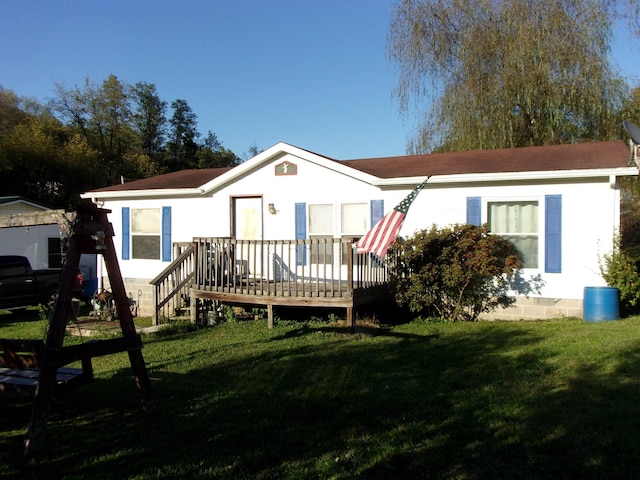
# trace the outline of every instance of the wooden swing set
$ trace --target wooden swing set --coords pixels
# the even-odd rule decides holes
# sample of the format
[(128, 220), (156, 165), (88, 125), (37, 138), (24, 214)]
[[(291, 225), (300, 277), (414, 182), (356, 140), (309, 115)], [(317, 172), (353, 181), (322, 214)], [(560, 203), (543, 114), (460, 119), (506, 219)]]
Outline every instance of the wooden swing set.
[[(0, 339), (0, 352), (4, 357), (13, 359), (15, 368), (6, 369), (0, 377), (0, 391), (19, 390), (34, 386), (35, 390), (25, 449), (25, 455), (36, 455), (44, 450), (46, 425), (49, 407), (55, 391), (61, 384), (81, 384), (93, 379), (91, 358), (127, 351), (136, 384), (141, 394), (143, 410), (150, 410), (153, 406), (152, 392), (148, 374), (142, 353), (142, 344), (140, 336), (136, 331), (113, 243), (114, 230), (107, 218), (109, 210), (89, 207), (70, 212), (59, 210), (33, 214), (21, 214), (7, 215), (0, 218), (0, 228), (52, 224), (56, 222), (67, 236), (68, 241), (58, 294), (51, 313), (45, 342), (34, 340)], [(77, 345), (63, 346), (66, 329), (69, 319), (73, 317), (72, 296), (81, 254), (102, 254), (115, 302), (123, 337), (89, 342)], [(70, 369), (64, 367), (76, 361), (82, 361), (82, 369)], [(31, 353), (31, 360), (25, 361), (25, 350)], [(23, 351), (21, 355), (15, 354), (19, 350)]]

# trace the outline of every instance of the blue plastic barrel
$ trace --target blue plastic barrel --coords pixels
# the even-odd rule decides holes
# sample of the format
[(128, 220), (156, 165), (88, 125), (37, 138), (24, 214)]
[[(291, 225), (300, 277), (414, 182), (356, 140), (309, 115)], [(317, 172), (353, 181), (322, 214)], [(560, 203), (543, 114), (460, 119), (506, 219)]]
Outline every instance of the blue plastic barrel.
[(583, 310), (583, 319), (590, 322), (618, 320), (619, 316), (619, 290), (614, 287), (584, 287)]

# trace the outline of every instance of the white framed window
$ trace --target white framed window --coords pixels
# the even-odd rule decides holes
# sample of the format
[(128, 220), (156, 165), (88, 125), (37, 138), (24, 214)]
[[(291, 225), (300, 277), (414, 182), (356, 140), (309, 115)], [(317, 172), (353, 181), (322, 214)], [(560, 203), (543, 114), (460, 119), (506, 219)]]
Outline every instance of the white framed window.
[[(367, 203), (346, 203), (341, 205), (341, 231), (342, 237), (349, 237), (356, 241), (366, 233), (369, 214), (369, 207)], [(341, 263), (346, 266), (348, 262), (348, 255), (352, 253), (352, 249), (350, 244), (342, 243), (341, 252)]]
[(342, 236), (362, 236), (367, 230), (367, 220), (369, 212), (367, 203), (346, 203), (341, 205), (341, 230)]
[(333, 204), (311, 204), (309, 207), (309, 233), (310, 237), (320, 235), (333, 235), (334, 231), (334, 208)]
[(338, 205), (330, 204), (308, 204), (308, 239), (313, 240), (321, 240), (321, 242), (312, 244), (310, 251), (310, 263), (315, 264), (331, 264), (335, 261), (341, 260), (342, 264), (347, 264), (347, 255), (350, 249), (348, 244), (342, 244), (342, 250), (332, 239), (339, 237), (349, 237), (356, 240), (366, 233), (368, 227), (369, 209), (368, 203), (346, 203)]
[(520, 200), (516, 201), (487, 201), (487, 219), (491, 232), (502, 236), (510, 240), (521, 252), (524, 260), (523, 268), (539, 268), (539, 202), (535, 200)]
[(321, 243), (312, 243), (310, 255), (312, 264), (331, 264), (333, 261), (333, 247), (332, 240), (334, 236), (334, 204), (310, 204), (308, 212), (309, 224), (309, 240), (321, 240)]
[(131, 248), (132, 258), (137, 259), (160, 259), (161, 251), (161, 209), (157, 208), (142, 208), (140, 209), (131, 209)]

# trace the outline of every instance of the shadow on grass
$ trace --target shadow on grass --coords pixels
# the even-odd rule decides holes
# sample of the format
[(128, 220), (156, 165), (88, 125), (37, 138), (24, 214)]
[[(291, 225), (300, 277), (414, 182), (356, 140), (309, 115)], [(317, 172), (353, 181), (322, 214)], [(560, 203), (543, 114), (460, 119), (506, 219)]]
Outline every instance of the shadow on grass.
[(638, 423), (640, 344), (617, 353), (614, 371), (606, 371), (587, 361), (573, 368), (531, 328), (498, 329), (487, 327), (454, 330), (436, 329), (419, 333), (390, 329), (373, 338), (359, 339), (329, 329), (304, 327), (272, 333), (269, 342), (255, 342), (247, 347), (230, 340), (226, 354), (199, 347), (184, 353), (183, 367), (175, 367), (179, 357), (162, 349), (167, 340), (150, 342), (146, 356), (158, 405), (154, 412), (142, 415), (129, 368), (122, 368), (107, 377), (55, 401), (48, 430), (48, 455), (36, 463), (20, 460), (22, 445), (14, 445), (19, 416), (28, 422), (28, 410), (22, 405), (10, 415), (7, 400), (0, 398), (3, 460), (9, 461), (7, 475), (41, 478), (122, 478), (363, 478), (511, 479), (516, 478), (631, 478), (640, 467), (640, 431)]
[(32, 322), (40, 319), (40, 310), (35, 307), (31, 307), (31, 308), (12, 311), (0, 310), (0, 325), (7, 323), (17, 324), (22, 323)]

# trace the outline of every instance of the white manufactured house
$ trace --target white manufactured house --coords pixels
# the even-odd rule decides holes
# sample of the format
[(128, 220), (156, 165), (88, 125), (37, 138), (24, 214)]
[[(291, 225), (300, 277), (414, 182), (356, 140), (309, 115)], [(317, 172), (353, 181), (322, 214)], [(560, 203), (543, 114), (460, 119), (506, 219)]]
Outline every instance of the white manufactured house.
[[(527, 319), (582, 315), (583, 287), (605, 285), (599, 273), (599, 256), (610, 249), (620, 223), (620, 177), (639, 175), (631, 149), (622, 141), (553, 146), (475, 151), (339, 161), (284, 143), (277, 144), (234, 168), (187, 170), (103, 188), (81, 195), (111, 212), (109, 218), (114, 227), (121, 271), (128, 291), (142, 291), (139, 306), (141, 315), (149, 315), (158, 301), (149, 284), (180, 255), (179, 245), (199, 245), (201, 262), (215, 263), (218, 268), (195, 281), (202, 286), (203, 298), (241, 300), (252, 294), (265, 296), (261, 303), (271, 306), (286, 303), (277, 286), (251, 288), (247, 281), (241, 291), (228, 286), (230, 280), (260, 279), (265, 282), (312, 280), (316, 285), (316, 293), (306, 290), (306, 304), (334, 295), (325, 289), (318, 293), (318, 279), (332, 277), (332, 286), (354, 281), (349, 271), (359, 268), (350, 254), (352, 241), (360, 237), (422, 181), (431, 177), (409, 210), (400, 235), (409, 236), (418, 229), (462, 223), (489, 224), (492, 231), (510, 238), (525, 255), (525, 278), (538, 276), (544, 284), (539, 294), (519, 298), (515, 306), (492, 314), (490, 318)], [(231, 268), (226, 263), (230, 257), (235, 266)], [(371, 269), (380, 264), (372, 262), (366, 268)], [(227, 297), (213, 295), (223, 290)]]

